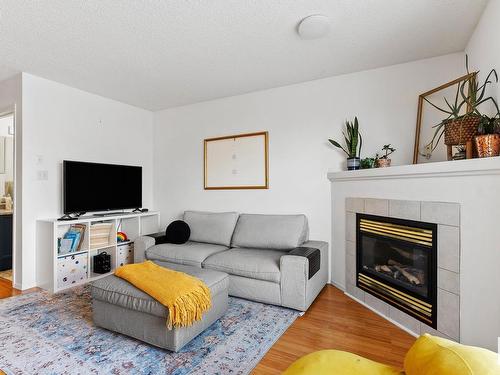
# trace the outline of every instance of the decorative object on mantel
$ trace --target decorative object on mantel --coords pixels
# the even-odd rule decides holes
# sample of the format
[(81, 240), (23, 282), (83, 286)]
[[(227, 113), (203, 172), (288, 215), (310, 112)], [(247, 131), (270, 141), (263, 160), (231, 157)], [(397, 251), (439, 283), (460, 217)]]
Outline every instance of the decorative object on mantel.
[(456, 150), (458, 151), (453, 155), (452, 159), (455, 160), (462, 160), (466, 159), (466, 147), (462, 145), (461, 146), (457, 146)]
[(478, 154), (479, 158), (487, 157), (500, 156), (500, 118), (490, 118), (486, 116), (483, 116), (480, 122), (478, 128), (478, 133), (480, 134), (475, 137), (475, 141)]
[(268, 132), (257, 132), (259, 133), (240, 134), (207, 139), (204, 140), (204, 190), (210, 190), (241, 189), (268, 189), (269, 185), (268, 158)]
[(372, 158), (368, 157), (369, 158), (364, 158), (360, 160), (360, 165), (361, 169), (371, 169), (376, 168), (376, 158)]
[[(469, 69), (468, 56), (466, 56), (466, 65), (467, 75), (439, 87), (424, 94), (420, 94), (414, 154), (414, 163), (417, 163), (419, 154), (430, 159), (444, 135), (444, 143), (447, 147), (447, 160), (457, 160), (458, 158), (452, 156), (454, 146), (465, 150), (467, 160), (474, 157), (473, 141), (479, 130), (480, 122), (495, 122), (496, 118), (500, 116), (500, 110), (494, 98), (486, 95), (487, 88), (493, 81), (498, 82), (498, 78), (495, 68), (491, 70), (482, 84), (477, 81), (477, 72), (471, 73)], [(424, 101), (436, 109), (446, 114), (448, 116), (433, 127), (434, 132), (430, 142), (424, 148), (424, 152), (419, 152), (420, 146), (420, 135), (422, 120), (422, 106)], [(427, 97), (443, 89), (456, 85), (455, 99), (451, 103), (446, 97), (444, 98), (445, 106), (440, 106), (431, 102)], [(491, 118), (480, 111), (479, 106), (490, 101), (496, 109), (497, 113)], [(497, 137), (489, 137), (492, 139)]]
[(376, 156), (376, 163), (378, 168), (383, 168), (392, 166), (391, 165), (391, 159), (388, 158), (389, 154), (390, 155), (397, 150), (390, 145), (392, 144), (388, 144), (383, 146), (382, 151), (386, 153), (385, 154), (379, 157), (378, 153)]
[(343, 132), (345, 143), (345, 148), (336, 141), (331, 139), (328, 140), (332, 145), (342, 150), (347, 156), (347, 170), (356, 170), (360, 169), (360, 158), (362, 143), (362, 137), (359, 131), (359, 122), (356, 116), (353, 122), (348, 121), (347, 120), (345, 124), (346, 128)]
[[(475, 80), (476, 73), (471, 73), (439, 86), (424, 93), (419, 96), (418, 103), (417, 119), (413, 163), (416, 164), (422, 161), (418, 157), (423, 157), (427, 160), (431, 159), (446, 131), (448, 135), (445, 141), (447, 145), (446, 152), (449, 161), (453, 150), (453, 143), (457, 146), (461, 146), (465, 147), (470, 158), (472, 158), (472, 141), (476, 132), (477, 124), (470, 126), (466, 123), (451, 121), (454, 117), (458, 117), (470, 109), (459, 103), (460, 93), (460, 86), (465, 84), (469, 87), (471, 80)], [(435, 125), (424, 125), (424, 104), (429, 103), (432, 107), (436, 107), (440, 111), (448, 114), (448, 118)], [(428, 98), (439, 92), (448, 90), (456, 85), (455, 96), (455, 100), (452, 104), (445, 97), (444, 100), (447, 109), (442, 109), (433, 104)], [(431, 141), (421, 145), (421, 139), (431, 135)], [(449, 122), (448, 127), (444, 126)], [(426, 132), (430, 134), (421, 134)], [(456, 138), (452, 137), (454, 133)], [(454, 132), (457, 128), (459, 130)], [(434, 129), (434, 136), (432, 134)], [(438, 159), (437, 161), (443, 161)]]

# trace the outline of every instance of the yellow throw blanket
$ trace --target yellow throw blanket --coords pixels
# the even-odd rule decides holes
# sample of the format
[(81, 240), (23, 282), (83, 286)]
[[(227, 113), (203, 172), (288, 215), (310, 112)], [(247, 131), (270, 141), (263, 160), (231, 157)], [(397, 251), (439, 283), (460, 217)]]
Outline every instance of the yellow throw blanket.
[(202, 313), (211, 308), (211, 298), (210, 291), (206, 284), (195, 277), (159, 266), (149, 260), (142, 263), (126, 265), (118, 268), (115, 272), (115, 275), (129, 282), (155, 299), (163, 305), (168, 308), (169, 314), (167, 322), (168, 328), (189, 326), (202, 319)]

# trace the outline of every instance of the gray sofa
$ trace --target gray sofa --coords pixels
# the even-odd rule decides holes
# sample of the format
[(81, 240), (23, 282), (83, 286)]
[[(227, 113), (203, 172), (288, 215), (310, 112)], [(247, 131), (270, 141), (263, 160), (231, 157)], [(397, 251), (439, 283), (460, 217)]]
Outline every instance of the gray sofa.
[[(166, 243), (155, 245), (155, 237), (143, 236), (135, 240), (134, 251), (134, 262), (141, 262), (145, 260), (161, 261), (165, 265), (187, 265), (224, 272), (229, 275), (229, 295), (261, 302), (283, 306), (302, 311), (306, 311), (327, 282), (328, 242), (308, 240), (308, 225), (306, 215), (271, 215), (239, 214), (234, 212), (216, 213), (192, 211), (185, 211), (183, 219), (189, 224), (191, 231), (190, 241), (181, 245)], [(318, 248), (320, 252), (320, 268), (310, 279), (309, 274), (309, 260), (305, 256), (289, 255), (289, 251), (298, 247)]]

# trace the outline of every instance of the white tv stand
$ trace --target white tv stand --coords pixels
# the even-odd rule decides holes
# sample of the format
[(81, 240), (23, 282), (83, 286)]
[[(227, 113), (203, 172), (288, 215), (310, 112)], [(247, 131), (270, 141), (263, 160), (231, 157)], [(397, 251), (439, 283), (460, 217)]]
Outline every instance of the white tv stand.
[[(151, 211), (143, 213), (135, 213), (127, 212), (106, 216), (83, 216), (75, 220), (67, 221), (58, 221), (57, 219), (37, 220), (37, 283), (39, 287), (54, 293), (95, 280), (113, 273), (120, 264), (130, 262), (130, 253), (133, 248), (133, 242), (139, 236), (156, 233), (160, 230), (160, 212)], [(85, 226), (85, 233), (79, 250), (63, 254), (59, 253), (58, 239), (63, 237), (70, 227), (70, 225), (81, 224)], [(90, 235), (92, 225), (99, 223), (108, 223), (111, 227), (108, 244), (100, 246), (91, 246)], [(102, 252), (106, 252), (111, 255), (111, 272), (104, 274), (94, 273), (92, 257)], [(126, 233), (130, 241), (118, 243), (116, 234), (118, 230)]]

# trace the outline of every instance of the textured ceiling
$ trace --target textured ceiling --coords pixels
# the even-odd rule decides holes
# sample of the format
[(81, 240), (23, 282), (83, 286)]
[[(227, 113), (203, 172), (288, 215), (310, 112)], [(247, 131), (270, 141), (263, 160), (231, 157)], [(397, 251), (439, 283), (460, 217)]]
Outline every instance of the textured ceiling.
[[(0, 0), (0, 79), (20, 70), (137, 106), (155, 110), (253, 91), (445, 54), (463, 50), (479, 19), (487, 0), (304, 0), (167, 0), (145, 1), (123, 0)], [(331, 32), (326, 38), (317, 40), (301, 40), (296, 32), (297, 23), (305, 16), (318, 13), (327, 14), (332, 20)]]

